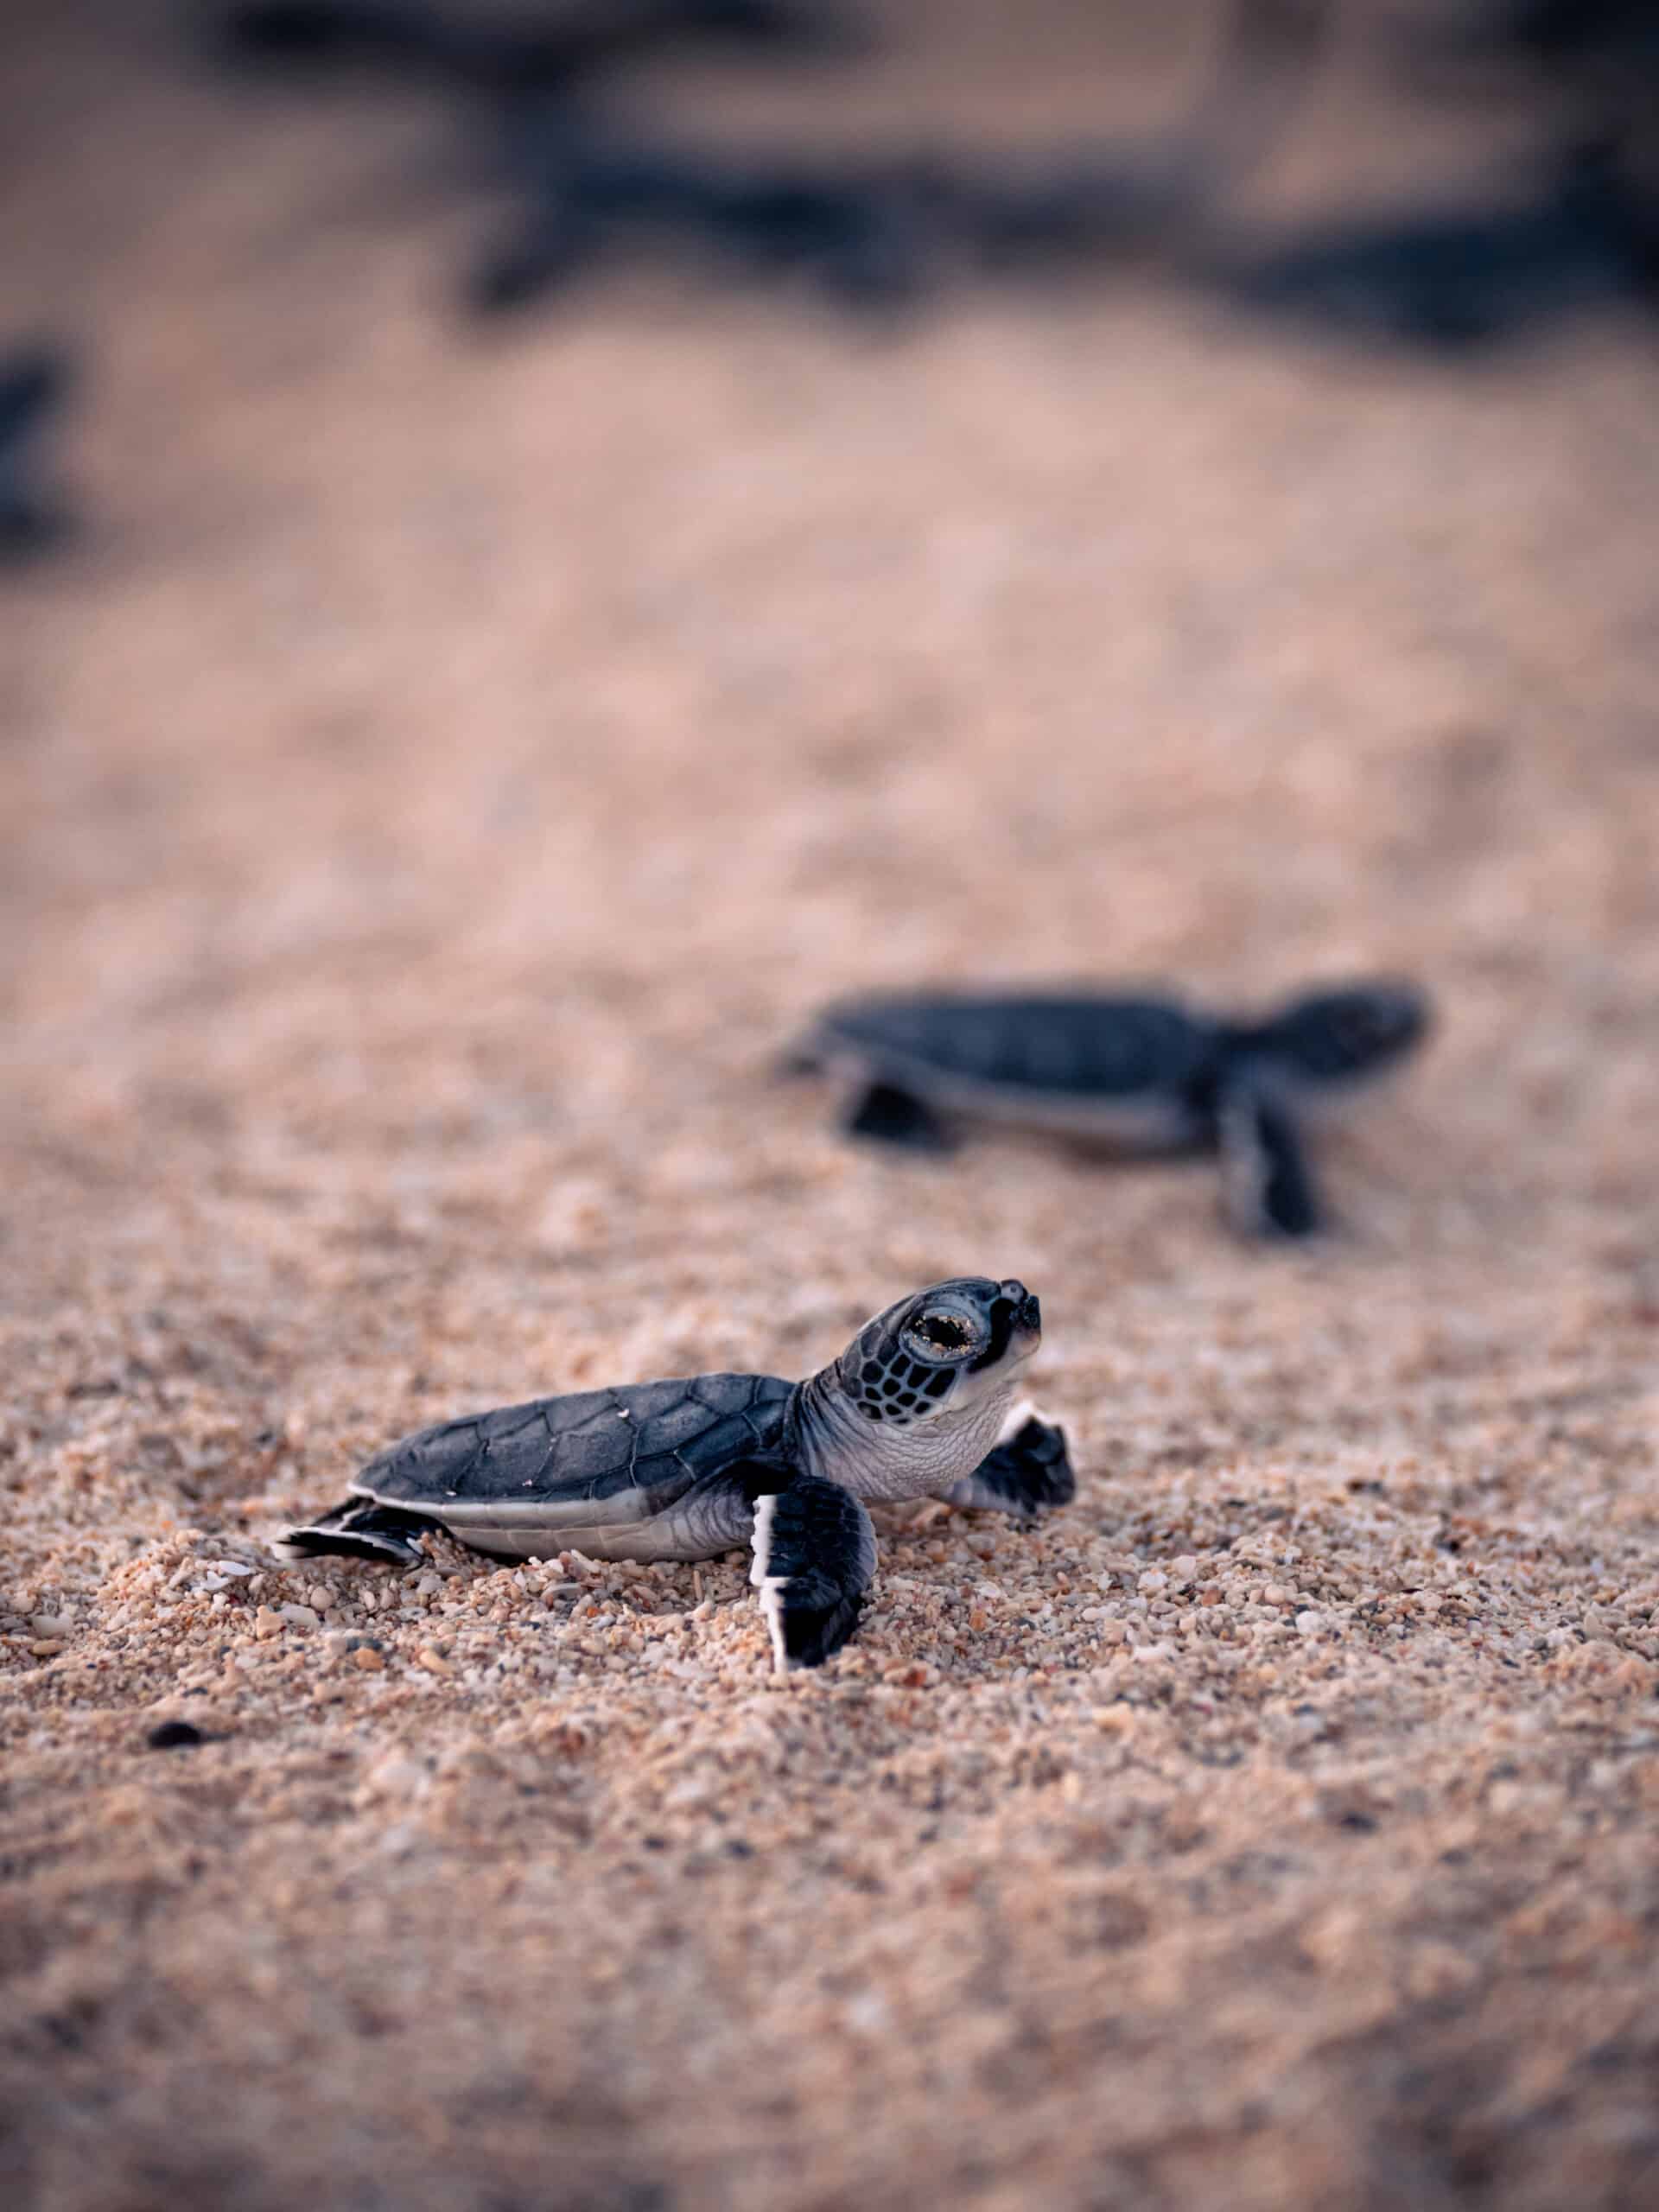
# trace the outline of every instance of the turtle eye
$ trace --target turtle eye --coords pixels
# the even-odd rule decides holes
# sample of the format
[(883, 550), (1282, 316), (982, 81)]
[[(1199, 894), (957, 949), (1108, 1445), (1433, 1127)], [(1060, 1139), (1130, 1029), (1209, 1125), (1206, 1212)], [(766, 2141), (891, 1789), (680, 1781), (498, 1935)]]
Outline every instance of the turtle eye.
[(960, 1317), (945, 1312), (928, 1312), (922, 1314), (912, 1325), (910, 1333), (937, 1356), (953, 1356), (970, 1349), (976, 1341), (975, 1334), (969, 1323)]

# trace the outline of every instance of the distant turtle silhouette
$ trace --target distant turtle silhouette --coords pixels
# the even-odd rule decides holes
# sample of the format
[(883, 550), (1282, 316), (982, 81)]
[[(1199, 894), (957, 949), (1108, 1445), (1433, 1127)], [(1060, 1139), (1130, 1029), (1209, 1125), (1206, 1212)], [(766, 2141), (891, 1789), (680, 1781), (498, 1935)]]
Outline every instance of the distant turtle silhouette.
[(1303, 1103), (1332, 1099), (1397, 1063), (1422, 1040), (1429, 1021), (1426, 996), (1408, 983), (1376, 981), (1312, 990), (1258, 1021), (1198, 1014), (1172, 999), (1064, 993), (996, 994), (943, 991), (861, 997), (834, 1005), (819, 1017), (789, 1062), (798, 1072), (824, 1069), (852, 1077), (859, 1087), (843, 1126), (857, 1136), (936, 1153), (950, 1147), (957, 1122), (1000, 1122), (1116, 1141), (1139, 1150), (1215, 1150), (1222, 1159), (1229, 1215), (1242, 1234), (1301, 1236), (1319, 1230), (1325, 1219), (1298, 1127)]
[(67, 519), (42, 480), (41, 442), (64, 403), (74, 374), (68, 354), (54, 345), (24, 346), (0, 358), (0, 560), (29, 555), (54, 543), (67, 529)]

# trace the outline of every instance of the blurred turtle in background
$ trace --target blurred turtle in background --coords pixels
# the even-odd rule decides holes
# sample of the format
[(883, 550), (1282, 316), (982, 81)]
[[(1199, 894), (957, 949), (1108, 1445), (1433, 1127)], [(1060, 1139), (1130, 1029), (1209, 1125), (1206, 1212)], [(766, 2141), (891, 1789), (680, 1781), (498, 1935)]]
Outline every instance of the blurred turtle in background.
[(446, 12), (421, 0), (231, 0), (207, 15), (217, 50), (241, 64), (302, 79), (353, 71), (457, 93), (485, 128), (490, 174), (514, 206), (466, 279), (465, 302), (475, 314), (497, 315), (556, 292), (623, 249), (688, 251), (741, 280), (788, 278), (849, 309), (879, 313), (909, 305), (949, 276), (1088, 269), (1153, 249), (1171, 251), (1279, 139), (1324, 48), (1336, 0), (1222, 0), (1215, 58), (1185, 118), (1141, 146), (1096, 143), (1014, 156), (924, 150), (869, 157), (676, 142), (595, 105), (634, 65), (675, 54), (721, 50), (784, 59), (861, 51), (868, 44), (859, 17), (815, 0), (575, 0), (534, 8)]
[(860, 160), (809, 154), (743, 154), (728, 146), (677, 144), (596, 121), (569, 105), (521, 104), (503, 114), (502, 172), (519, 202), (515, 218), (472, 273), (467, 296), (475, 311), (498, 313), (560, 288), (623, 245), (689, 246), (742, 276), (795, 276), (843, 307), (872, 312), (909, 305), (953, 272), (968, 276), (1084, 268), (1151, 246), (1167, 249), (1275, 143), (1321, 52), (1333, 0), (1229, 0), (1213, 70), (1188, 117), (1144, 148), (1095, 145), (1003, 159), (931, 151)]
[(54, 420), (64, 405), (73, 381), (73, 364), (62, 347), (35, 343), (0, 356), (0, 559), (20, 559), (56, 543), (68, 528), (67, 515), (47, 483), (43, 449)]
[(896, 166), (859, 173), (825, 161), (744, 160), (577, 124), (554, 131), (518, 130), (509, 165), (520, 188), (518, 211), (468, 276), (467, 302), (477, 312), (499, 313), (554, 291), (624, 245), (686, 249), (747, 279), (795, 277), (842, 307), (874, 310), (903, 306), (922, 293), (937, 242), (939, 200), (926, 175)]
[(503, 97), (572, 92), (609, 69), (680, 46), (805, 47), (851, 35), (850, 28), (806, 0), (594, 0), (531, 12), (502, 9), (489, 16), (449, 15), (415, 0), (239, 0), (208, 19), (218, 41), (233, 59), (246, 64), (299, 73), (357, 67)]
[(1217, 257), (1211, 279), (1239, 304), (1360, 339), (1399, 343), (1449, 354), (1490, 346), (1594, 309), (1653, 307), (1659, 300), (1659, 0), (1467, 0), (1406, 22), (1397, 37), (1412, 88), (1443, 100), (1519, 97), (1543, 117), (1543, 135), (1510, 173), (1446, 197), (1320, 223), (1255, 251)]
[(1557, 83), (1563, 72), (1627, 84), (1634, 74), (1659, 78), (1659, 0), (1472, 0), (1474, 4), (1454, 10), (1449, 19), (1437, 16), (1414, 41), (1427, 59), (1524, 65), (1544, 71)]
[(1222, 1159), (1227, 1211), (1242, 1235), (1300, 1237), (1319, 1230), (1325, 1218), (1305, 1148), (1301, 1127), (1308, 1109), (1333, 1103), (1400, 1062), (1424, 1039), (1429, 1018), (1424, 994), (1408, 983), (1378, 981), (1311, 990), (1257, 1021), (1199, 1014), (1171, 999), (1070, 994), (924, 993), (867, 996), (836, 1004), (820, 1016), (790, 1059), (792, 1071), (835, 1072), (855, 1086), (844, 1125), (850, 1135), (925, 1152), (950, 1149), (957, 1123), (976, 1121), (1024, 1125), (1155, 1152), (1211, 1151)]
[(1239, 304), (1357, 337), (1404, 343), (1445, 353), (1474, 350), (1596, 307), (1659, 302), (1659, 205), (1636, 184), (1620, 143), (1601, 138), (1573, 146), (1524, 194), (1496, 194), (1318, 227), (1213, 272), (1220, 288)]

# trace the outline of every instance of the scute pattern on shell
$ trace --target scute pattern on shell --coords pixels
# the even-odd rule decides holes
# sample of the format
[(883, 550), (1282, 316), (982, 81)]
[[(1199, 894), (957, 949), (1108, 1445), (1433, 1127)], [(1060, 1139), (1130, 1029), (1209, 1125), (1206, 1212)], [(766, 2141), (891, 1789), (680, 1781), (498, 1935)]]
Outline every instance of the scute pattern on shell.
[(602, 1498), (637, 1489), (658, 1493), (664, 1503), (740, 1459), (772, 1455), (780, 1445), (785, 1408), (795, 1385), (774, 1376), (721, 1373), (553, 1396), (446, 1422), (402, 1440), (367, 1464), (352, 1490), (388, 1502), (439, 1507), (451, 1500), (531, 1502)]

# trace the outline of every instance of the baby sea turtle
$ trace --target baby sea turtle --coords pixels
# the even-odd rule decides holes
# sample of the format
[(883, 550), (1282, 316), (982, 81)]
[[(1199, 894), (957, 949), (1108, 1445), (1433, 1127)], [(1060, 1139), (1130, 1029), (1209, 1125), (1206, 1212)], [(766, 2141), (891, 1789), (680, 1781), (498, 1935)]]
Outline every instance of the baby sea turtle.
[(875, 1535), (863, 1501), (931, 1497), (1023, 1515), (1070, 1500), (1076, 1486), (1062, 1430), (1011, 1402), (1015, 1376), (1040, 1343), (1039, 1303), (1020, 1281), (968, 1278), (944, 1281), (893, 1304), (866, 1323), (836, 1361), (799, 1384), (765, 1375), (720, 1373), (554, 1396), (442, 1424), (395, 1444), (361, 1471), (341, 1504), (281, 1540), (289, 1554), (346, 1554), (404, 1567), (424, 1564), (419, 1537), (433, 1528), (477, 1550), (508, 1558), (549, 1557), (567, 1548), (607, 1560), (700, 1560), (747, 1545), (778, 1666), (819, 1664), (851, 1636), (876, 1562)]
[(1229, 1214), (1242, 1233), (1300, 1236), (1320, 1228), (1324, 1216), (1298, 1128), (1303, 1101), (1332, 1098), (1401, 1059), (1425, 1035), (1428, 1011), (1424, 995), (1409, 984), (1375, 981), (1311, 991), (1256, 1022), (1202, 1014), (1172, 1000), (1065, 994), (1000, 995), (944, 992), (860, 997), (826, 1010), (791, 1062), (800, 1071), (830, 1068), (859, 1085), (844, 1125), (851, 1134), (928, 1151), (949, 1149), (954, 1121), (976, 1118), (1023, 1124), (1154, 1150), (1205, 1149), (1220, 1153)]

